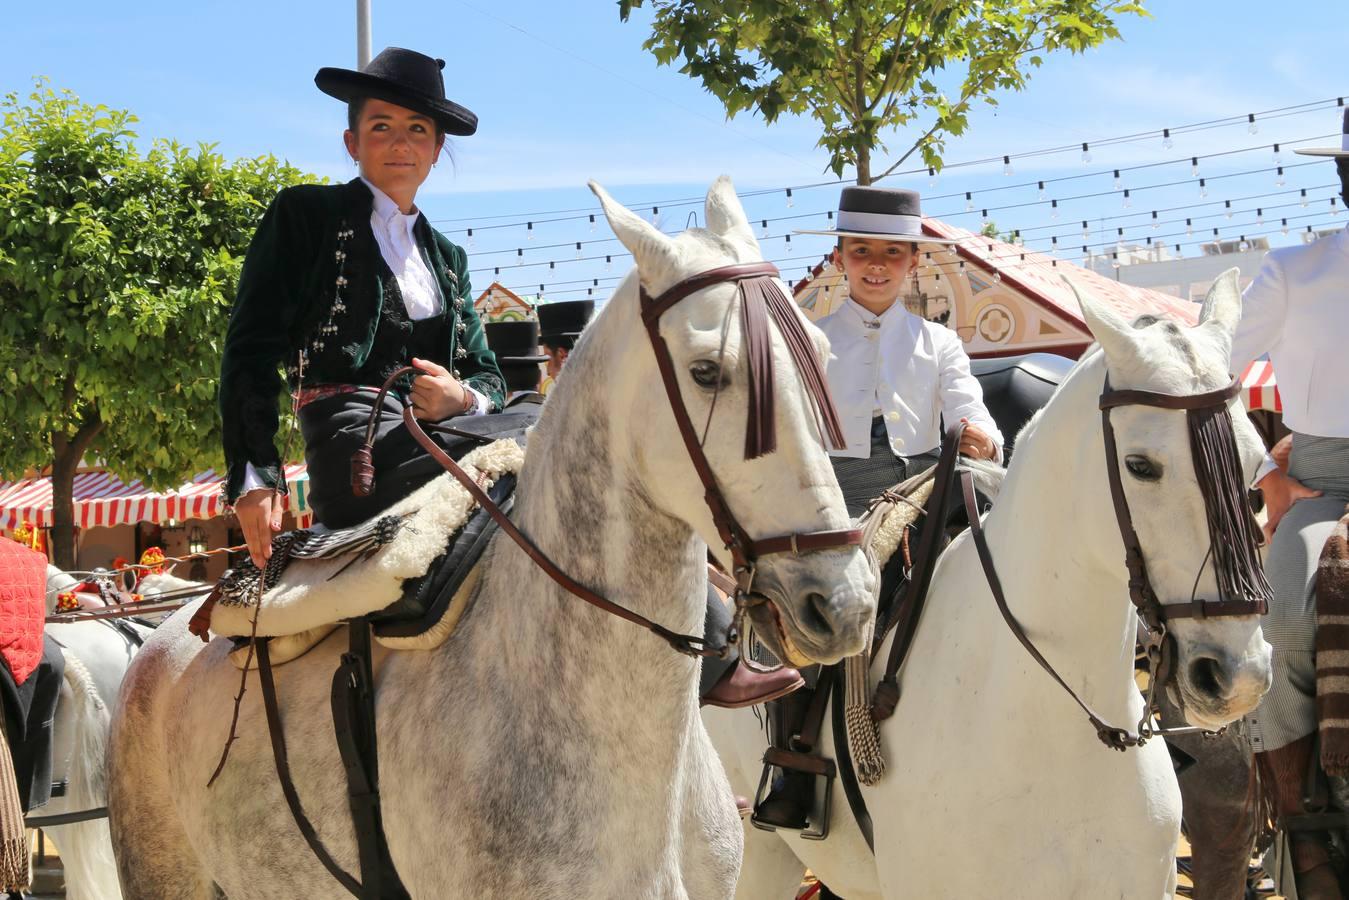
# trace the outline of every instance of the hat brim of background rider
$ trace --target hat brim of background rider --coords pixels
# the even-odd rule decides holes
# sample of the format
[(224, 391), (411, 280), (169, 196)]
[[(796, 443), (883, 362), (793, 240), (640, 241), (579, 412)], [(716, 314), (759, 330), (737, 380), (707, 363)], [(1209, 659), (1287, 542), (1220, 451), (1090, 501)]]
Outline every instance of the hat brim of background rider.
[(379, 99), (428, 116), (449, 135), (472, 136), (477, 130), (478, 118), (472, 111), (444, 97), (442, 69), (445, 61), (398, 48), (386, 48), (361, 71), (329, 67), (320, 68), (315, 77), (316, 86), (326, 94), (347, 103), (366, 98)]
[(1328, 147), (1296, 149), (1293, 151), (1299, 155), (1332, 158), (1344, 158), (1349, 157), (1349, 108), (1346, 108), (1343, 115), (1343, 120), (1341, 140), (1342, 142), (1340, 148)]
[(956, 244), (956, 240), (930, 236), (923, 233), (920, 197), (916, 191), (865, 186), (849, 186), (842, 190), (834, 228), (825, 230), (798, 229), (795, 233), (857, 238), (942, 245)]
[(535, 365), (546, 362), (551, 358), (545, 354), (538, 355), (518, 356), (507, 356), (497, 355), (496, 358), (499, 366), (512, 365), (520, 366), (531, 365)]

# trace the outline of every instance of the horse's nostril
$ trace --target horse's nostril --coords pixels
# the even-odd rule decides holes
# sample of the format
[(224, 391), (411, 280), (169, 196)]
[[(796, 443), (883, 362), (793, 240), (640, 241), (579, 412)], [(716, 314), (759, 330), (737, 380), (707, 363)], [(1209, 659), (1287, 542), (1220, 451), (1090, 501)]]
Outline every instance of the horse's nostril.
[(809, 630), (825, 635), (831, 635), (834, 631), (834, 625), (832, 620), (830, 598), (818, 592), (812, 592), (805, 597), (805, 614), (806, 624)]
[(1206, 696), (1221, 697), (1226, 695), (1229, 681), (1221, 664), (1215, 659), (1211, 657), (1201, 657), (1192, 663), (1190, 669), (1190, 680), (1195, 689)]

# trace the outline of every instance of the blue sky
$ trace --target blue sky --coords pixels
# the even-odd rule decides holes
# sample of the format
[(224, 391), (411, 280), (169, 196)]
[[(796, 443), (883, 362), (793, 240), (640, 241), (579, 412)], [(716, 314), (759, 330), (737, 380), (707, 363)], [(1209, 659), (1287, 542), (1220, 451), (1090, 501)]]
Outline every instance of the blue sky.
[[(479, 134), (455, 141), (453, 165), (441, 164), (418, 199), (424, 211), (455, 240), (467, 244), (466, 227), (477, 224), (470, 257), (476, 286), (495, 280), (533, 294), (542, 282), (554, 300), (584, 296), (588, 286), (600, 297), (629, 264), (616, 243), (588, 243), (609, 237), (602, 220), (593, 233), (584, 212), (595, 207), (584, 181), (593, 176), (633, 206), (698, 197), (717, 174), (730, 174), (742, 192), (797, 185), (790, 210), (781, 190), (745, 199), (752, 220), (802, 214), (805, 218), (770, 224), (763, 251), (795, 279), (828, 247), (827, 238), (782, 237), (792, 227), (822, 227), (838, 187), (800, 188), (830, 179), (810, 119), (782, 120), (770, 127), (747, 113), (728, 123), (719, 104), (696, 83), (642, 51), (649, 16), (642, 11), (620, 24), (615, 2), (373, 1), (374, 46), (403, 45), (445, 58), (448, 93), (480, 115)], [(22, 4), (5, 9), (0, 91), (27, 93), (36, 74), (93, 102), (133, 110), (141, 136), (214, 143), (229, 157), (274, 153), (313, 173), (343, 180), (355, 174), (341, 147), (344, 108), (315, 89), (311, 78), (319, 66), (355, 64), (353, 2), (95, 2), (71, 0), (63, 4)], [(1124, 21), (1124, 39), (1082, 56), (1051, 56), (1024, 93), (1000, 95), (1000, 107), (977, 109), (967, 134), (948, 143), (947, 163), (1015, 154), (1349, 95), (1342, 59), (1325, 35), (1343, 35), (1343, 0), (1300, 0), (1280, 16), (1266, 3), (1151, 0), (1152, 19)], [(1339, 110), (1324, 109), (1260, 122), (1258, 135), (1241, 125), (1176, 136), (1171, 151), (1158, 138), (1095, 149), (1087, 166), (1076, 151), (1016, 162), (1010, 178), (999, 163), (950, 169), (931, 187), (925, 175), (891, 180), (929, 195), (926, 212), (977, 229), (982, 207), (1017, 206), (989, 213), (1002, 229), (1022, 228), (1035, 249), (1048, 249), (1055, 234), (1066, 259), (1080, 259), (1081, 220), (1089, 220), (1093, 245), (1112, 238), (1124, 226), (1128, 240), (1181, 240), (1186, 256), (1198, 252), (1179, 221), (1193, 216), (1196, 237), (1216, 226), (1224, 237), (1268, 232), (1277, 245), (1279, 217), (1292, 217), (1291, 230), (1345, 221), (1329, 217), (1333, 164), (1293, 167), (1303, 161), (1284, 149), (1285, 185), (1276, 187), (1274, 171), (1219, 177), (1275, 165), (1268, 147), (1201, 162), (1213, 206), (1202, 207), (1187, 157), (1305, 139), (1338, 131)], [(1133, 205), (1125, 210), (1109, 169), (1170, 161), (1176, 163), (1121, 175)], [(682, 226), (696, 205), (664, 205), (662, 227)], [(1034, 181), (1100, 172), (1098, 177), (1048, 183), (1043, 204)], [(531, 242), (523, 225), (485, 230), (484, 226), (539, 218)], [(1305, 188), (1313, 200), (1302, 210), (1297, 195), (1255, 197)], [(611, 269), (600, 259), (576, 261), (575, 240), (587, 257), (615, 256)], [(1153, 208), (1161, 220), (1179, 223), (1153, 230), (1147, 226)], [(544, 224), (559, 209), (581, 217)], [(965, 213), (964, 191), (971, 191), (976, 212)], [(1224, 198), (1233, 202), (1233, 218), (1222, 216)], [(1047, 200), (1061, 198), (1058, 220)]]

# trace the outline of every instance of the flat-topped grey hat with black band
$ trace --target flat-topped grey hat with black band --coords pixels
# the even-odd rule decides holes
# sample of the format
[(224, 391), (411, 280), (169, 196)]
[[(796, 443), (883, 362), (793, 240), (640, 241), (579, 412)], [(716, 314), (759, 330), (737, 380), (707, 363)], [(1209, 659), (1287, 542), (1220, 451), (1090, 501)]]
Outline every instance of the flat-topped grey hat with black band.
[(1301, 155), (1336, 158), (1344, 158), (1349, 157), (1349, 107), (1344, 112), (1340, 148), (1330, 147), (1299, 149), (1295, 149), (1295, 153)]
[(315, 83), (324, 93), (348, 103), (364, 98), (375, 98), (427, 115), (449, 134), (463, 136), (475, 134), (478, 122), (477, 116), (466, 108), (447, 99), (442, 72), (446, 61), (401, 48), (390, 47), (384, 49), (359, 71), (328, 67), (321, 68), (315, 76)]
[(842, 190), (834, 229), (825, 230), (798, 229), (795, 233), (824, 235), (948, 245), (957, 241), (923, 234), (920, 195), (915, 191), (867, 186), (850, 186)]

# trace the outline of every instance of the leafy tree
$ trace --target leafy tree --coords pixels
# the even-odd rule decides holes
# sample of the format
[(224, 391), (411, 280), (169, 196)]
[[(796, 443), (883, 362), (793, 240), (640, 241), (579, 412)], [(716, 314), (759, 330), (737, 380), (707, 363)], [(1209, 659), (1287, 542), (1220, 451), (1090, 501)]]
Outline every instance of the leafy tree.
[(152, 488), (166, 488), (221, 460), (219, 426), (214, 402), (223, 334), (244, 252), (271, 196), (287, 185), (311, 178), (269, 156), (228, 163), (207, 144), (191, 151), (173, 142), (157, 141), (143, 156), (134, 145), (131, 113), (83, 103), (70, 91), (55, 92), (40, 80), (25, 103), (13, 92), (0, 101), (0, 416), (7, 438), (0, 445), (0, 475), (13, 479), (29, 468), (51, 467), (54, 505), (53, 552), (58, 566), (74, 567), (73, 478), (83, 457), (97, 458), (123, 479), (141, 478)]
[[(818, 145), (827, 150), (836, 176), (853, 165), (859, 184), (869, 184), (893, 172), (917, 150), (926, 165), (940, 170), (946, 136), (964, 133), (971, 104), (980, 101), (996, 106), (995, 90), (1021, 90), (1047, 53), (1062, 49), (1077, 53), (1120, 35), (1114, 20), (1124, 15), (1148, 15), (1140, 0), (761, 0), (653, 0), (652, 34), (643, 44), (664, 65), (683, 59), (682, 72), (698, 79), (723, 103), (729, 115), (756, 108), (770, 124), (784, 113), (813, 115), (822, 131)], [(921, 132), (887, 169), (873, 176), (872, 151), (884, 148), (883, 133), (921, 128)], [(937, 82), (964, 72), (956, 95), (950, 98)], [(623, 20), (645, 0), (618, 0)]]

